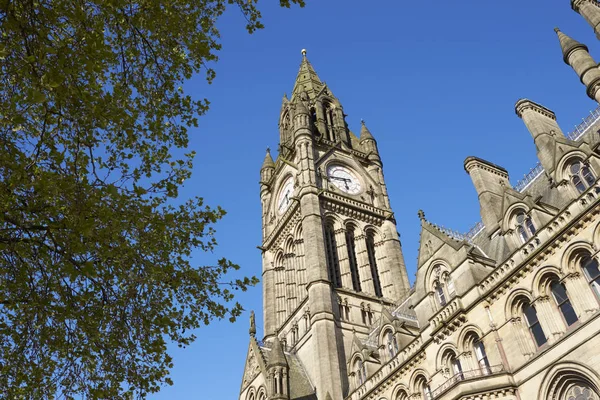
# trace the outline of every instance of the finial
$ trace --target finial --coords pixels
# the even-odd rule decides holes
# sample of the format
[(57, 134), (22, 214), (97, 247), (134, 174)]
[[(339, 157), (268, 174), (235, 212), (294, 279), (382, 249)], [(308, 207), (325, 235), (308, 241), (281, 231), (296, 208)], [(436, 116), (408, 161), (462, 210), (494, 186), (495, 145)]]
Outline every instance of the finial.
[(301, 52), (302, 56), (305, 57), (306, 57), (307, 51), (306, 49), (302, 49)]
[(363, 119), (361, 119), (361, 124), (364, 125), (365, 125), (365, 120)]
[(554, 28), (555, 33), (561, 32), (559, 31), (561, 30), (557, 27)]
[(270, 147), (267, 147), (266, 150), (267, 153), (270, 154)]
[(250, 313), (250, 325), (249, 332), (250, 336), (254, 337), (256, 334), (255, 315), (253, 309)]
[(423, 210), (418, 210), (418, 215), (419, 219), (423, 221), (424, 219), (425, 221), (425, 214)]

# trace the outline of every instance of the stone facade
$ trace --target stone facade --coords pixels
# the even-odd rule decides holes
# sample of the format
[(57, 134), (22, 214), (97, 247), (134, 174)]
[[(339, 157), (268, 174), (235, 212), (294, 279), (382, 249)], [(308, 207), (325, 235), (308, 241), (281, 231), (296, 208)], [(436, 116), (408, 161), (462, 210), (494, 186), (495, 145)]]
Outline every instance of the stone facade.
[[(465, 235), (433, 225), (420, 211), (421, 231), (416, 280), (410, 288), (376, 142), (363, 121), (359, 136), (349, 131), (341, 103), (320, 79), (304, 53), (291, 97), (283, 99), (280, 117), (280, 145), (276, 162), (268, 151), (259, 175), (263, 228), (264, 340), (257, 340), (253, 318), (246, 364), (239, 400), (366, 400), (447, 399), (600, 400), (600, 181), (600, 110), (596, 110), (575, 132), (564, 135), (552, 111), (530, 100), (519, 100), (514, 109), (532, 135), (540, 163), (525, 180), (512, 188), (506, 169), (476, 157), (467, 157), (464, 166), (478, 192), (482, 222)], [(575, 70), (593, 100), (600, 100), (600, 70), (585, 46), (556, 29), (565, 62)], [(572, 0), (572, 6), (597, 32), (600, 19), (600, 5), (594, 0)]]

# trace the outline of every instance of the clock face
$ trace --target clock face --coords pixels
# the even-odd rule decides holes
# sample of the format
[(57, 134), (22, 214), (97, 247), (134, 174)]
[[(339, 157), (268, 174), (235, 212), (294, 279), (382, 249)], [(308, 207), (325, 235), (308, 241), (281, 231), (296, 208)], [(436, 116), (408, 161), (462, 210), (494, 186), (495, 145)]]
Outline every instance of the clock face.
[(283, 213), (290, 205), (294, 189), (294, 181), (292, 177), (289, 177), (283, 184), (278, 197), (277, 204), (277, 209), (279, 213)]
[(330, 181), (333, 184), (339, 189), (344, 192), (353, 195), (355, 195), (361, 192), (361, 185), (359, 180), (356, 176), (353, 171), (348, 168), (338, 165), (332, 165), (327, 168), (327, 174)]

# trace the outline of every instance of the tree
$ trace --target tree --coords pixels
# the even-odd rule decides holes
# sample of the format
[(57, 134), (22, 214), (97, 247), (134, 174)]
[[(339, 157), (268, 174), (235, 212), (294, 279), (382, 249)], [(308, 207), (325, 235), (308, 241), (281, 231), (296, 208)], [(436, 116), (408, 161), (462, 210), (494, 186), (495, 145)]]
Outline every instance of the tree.
[[(195, 339), (189, 331), (216, 318), (235, 320), (243, 308), (233, 298), (234, 289), (244, 290), (258, 281), (252, 276), (222, 284), (225, 273), (240, 267), (223, 258), (215, 266), (192, 266), (189, 255), (196, 247), (209, 252), (216, 244), (213, 225), (225, 214), (221, 208), (204, 206), (201, 197), (174, 204), (181, 183), (190, 176), (194, 151), (178, 157), (188, 145), (187, 131), (208, 108), (208, 99), (194, 99), (182, 90), (182, 82), (202, 71), (210, 83), (216, 75), (210, 66), (220, 46), (216, 22), (228, 6), (239, 7), (246, 17), (249, 33), (263, 26), (254, 0), (0, 0), (0, 250), (0, 392), (7, 398), (141, 398), (171, 382), (168, 374), (173, 362), (165, 350), (169, 340), (185, 347)], [(302, 0), (280, 0), (281, 6), (304, 5)]]

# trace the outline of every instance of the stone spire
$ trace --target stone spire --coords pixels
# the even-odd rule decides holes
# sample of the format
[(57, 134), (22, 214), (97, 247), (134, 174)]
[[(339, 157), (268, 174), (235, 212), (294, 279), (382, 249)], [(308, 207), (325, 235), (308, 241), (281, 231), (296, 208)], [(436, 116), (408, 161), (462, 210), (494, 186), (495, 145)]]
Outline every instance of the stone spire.
[(600, 71), (597, 67), (597, 64), (588, 52), (587, 46), (578, 42), (572, 38), (566, 35), (557, 28), (555, 28), (555, 32), (557, 33), (561, 47), (564, 61), (574, 69), (581, 81), (586, 87), (588, 96), (600, 103)]
[(266, 153), (261, 169), (269, 168), (273, 168), (276, 166), (275, 165), (270, 152), (270, 148), (266, 148)]
[(588, 47), (565, 34), (558, 28), (554, 28), (554, 31), (557, 33), (562, 51), (563, 55), (563, 59), (565, 63), (569, 65), (569, 55), (574, 51), (578, 49), (582, 49), (588, 53)]
[(361, 120), (361, 123), (360, 138), (359, 137), (360, 143), (361, 142), (368, 139), (374, 140), (374, 138), (369, 130), (366, 125), (364, 120)]
[(571, 0), (571, 5), (572, 9), (581, 15), (588, 23), (593, 29), (598, 39), (600, 39), (600, 4), (595, 0)]
[(275, 164), (271, 156), (269, 148), (267, 148), (266, 153), (261, 169), (260, 168), (261, 185), (267, 184), (270, 180), (274, 172)]
[(306, 92), (311, 99), (315, 98), (319, 92), (323, 89), (324, 85), (306, 56), (306, 50), (302, 49), (302, 59), (299, 70), (292, 93), (292, 99), (302, 92)]

